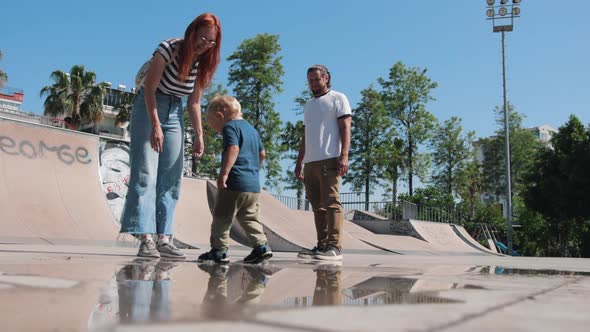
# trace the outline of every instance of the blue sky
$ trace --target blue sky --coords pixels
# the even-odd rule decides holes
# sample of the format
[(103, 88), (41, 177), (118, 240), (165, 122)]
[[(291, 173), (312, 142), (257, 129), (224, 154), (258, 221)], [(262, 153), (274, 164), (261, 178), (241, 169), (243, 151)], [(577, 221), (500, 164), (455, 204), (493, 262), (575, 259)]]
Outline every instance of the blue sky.
[[(23, 89), (25, 93), (24, 110), (42, 114), (41, 87), (50, 84), (49, 75), (54, 69), (67, 70), (73, 65), (80, 64), (97, 73), (97, 79), (131, 87), (135, 73), (162, 39), (181, 36), (189, 22), (200, 13), (208, 11), (218, 14), (223, 26), (222, 60), (215, 80), (226, 85), (229, 63), (224, 61), (242, 41), (261, 33), (279, 34), (285, 72), (283, 91), (275, 100), (283, 120), (296, 121), (293, 99), (306, 87), (305, 72), (308, 66), (315, 63), (325, 64), (333, 74), (333, 88), (348, 95), (353, 108), (360, 101), (360, 92), (381, 77), (386, 77), (391, 66), (396, 62), (428, 69), (428, 76), (440, 85), (432, 92), (436, 100), (427, 107), (441, 122), (455, 115), (462, 118), (464, 128), (475, 131), (478, 137), (491, 135), (497, 129), (492, 109), (502, 102), (500, 34), (492, 33), (491, 22), (485, 19), (486, 0), (426, 1), (375, 0), (359, 1), (338, 0), (258, 1), (141, 1), (133, 0), (69, 1), (8, 1), (2, 5), (2, 31), (0, 43), (4, 56), (0, 66), (9, 76), (8, 86)], [(590, 9), (590, 2), (581, 0), (563, 2), (544, 0), (522, 0), (521, 16), (515, 23), (515, 28), (506, 38), (508, 94), (517, 111), (526, 115), (525, 126), (548, 124), (558, 127), (565, 122), (570, 114), (576, 114), (586, 124), (590, 123), (589, 77), (590, 73), (590, 45), (585, 41), (590, 34), (590, 21), (586, 17)]]

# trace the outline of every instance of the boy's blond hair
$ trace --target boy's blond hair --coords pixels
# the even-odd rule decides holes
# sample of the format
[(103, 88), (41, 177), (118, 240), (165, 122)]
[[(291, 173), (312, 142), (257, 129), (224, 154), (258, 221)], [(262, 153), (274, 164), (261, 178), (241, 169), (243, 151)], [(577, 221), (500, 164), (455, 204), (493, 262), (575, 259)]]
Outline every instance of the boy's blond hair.
[(237, 117), (241, 115), (241, 106), (237, 99), (231, 96), (223, 95), (216, 95), (210, 102), (208, 106), (207, 111), (212, 113), (215, 112), (221, 112), (226, 118), (232, 119)]

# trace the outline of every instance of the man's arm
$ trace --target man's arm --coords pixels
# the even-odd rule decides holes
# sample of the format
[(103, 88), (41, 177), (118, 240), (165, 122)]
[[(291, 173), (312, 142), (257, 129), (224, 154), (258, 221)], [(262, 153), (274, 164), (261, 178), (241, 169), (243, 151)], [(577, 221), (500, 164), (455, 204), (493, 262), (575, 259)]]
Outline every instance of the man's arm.
[(295, 167), (295, 176), (299, 181), (303, 181), (303, 160), (305, 153), (305, 129), (303, 129), (302, 137), (298, 154)]
[(351, 128), (352, 116), (349, 115), (338, 118), (338, 124), (340, 132), (340, 138), (342, 147), (340, 157), (338, 158), (338, 162), (337, 175), (341, 176), (345, 175), (349, 169), (348, 160), (350, 144), (351, 134)]
[(236, 145), (230, 145), (226, 147), (226, 148), (223, 154), (222, 163), (219, 177), (217, 183), (218, 189), (223, 189), (227, 188), (226, 182), (230, 171), (237, 159), (240, 148)]

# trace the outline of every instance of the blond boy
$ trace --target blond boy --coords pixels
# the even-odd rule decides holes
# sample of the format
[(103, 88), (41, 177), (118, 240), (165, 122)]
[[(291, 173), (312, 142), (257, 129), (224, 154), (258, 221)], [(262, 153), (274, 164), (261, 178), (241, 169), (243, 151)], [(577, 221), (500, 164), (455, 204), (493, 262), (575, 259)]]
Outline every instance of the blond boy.
[(222, 162), (219, 176), (217, 180), (218, 194), (213, 213), (213, 219), (210, 238), (211, 250), (199, 256), (199, 262), (229, 263), (229, 259), (227, 254), (229, 242), (229, 233), (233, 219), (236, 218), (245, 231), (253, 246), (252, 252), (244, 259), (244, 263), (259, 263), (272, 257), (272, 252), (270, 248), (259, 219), (259, 197), (260, 191), (259, 168), (265, 157), (265, 151), (258, 133), (255, 128), (242, 117), (241, 106), (237, 100), (230, 96), (216, 96), (210, 102), (207, 111), (207, 122), (217, 133), (221, 133), (223, 138), (223, 149)]

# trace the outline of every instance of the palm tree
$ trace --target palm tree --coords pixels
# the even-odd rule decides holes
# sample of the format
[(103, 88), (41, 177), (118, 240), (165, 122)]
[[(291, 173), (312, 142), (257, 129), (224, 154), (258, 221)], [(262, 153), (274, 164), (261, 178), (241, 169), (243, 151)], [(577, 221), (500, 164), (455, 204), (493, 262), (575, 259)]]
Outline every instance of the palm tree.
[(114, 106), (114, 110), (119, 112), (118, 113), (115, 119), (115, 125), (121, 127), (126, 125), (130, 120), (131, 111), (133, 104), (134, 95), (125, 93), (121, 94), (121, 98), (118, 104)]
[[(6, 73), (0, 69), (0, 89), (4, 86), (4, 82), (5, 84), (8, 80), (8, 77)], [(0, 60), (2, 59), (3, 55), (2, 50), (0, 50)]]
[(40, 92), (41, 97), (47, 95), (44, 104), (44, 115), (55, 116), (70, 115), (73, 127), (79, 127), (82, 119), (94, 123), (102, 121), (104, 117), (102, 110), (102, 100), (107, 86), (105, 83), (95, 84), (96, 74), (90, 71), (86, 72), (83, 65), (74, 65), (68, 73), (58, 70), (53, 72), (49, 77), (55, 82), (52, 85), (43, 87)]

